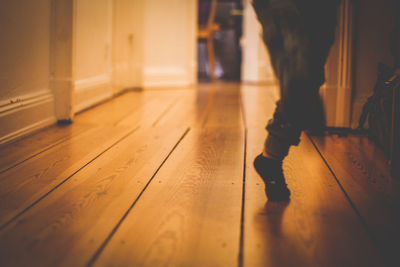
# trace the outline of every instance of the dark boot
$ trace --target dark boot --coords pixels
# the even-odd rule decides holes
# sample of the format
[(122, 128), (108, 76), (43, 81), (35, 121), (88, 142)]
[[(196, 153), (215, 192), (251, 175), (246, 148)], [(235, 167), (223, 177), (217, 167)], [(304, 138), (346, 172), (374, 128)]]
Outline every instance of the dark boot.
[(282, 168), (282, 161), (267, 158), (260, 154), (255, 158), (254, 162), (254, 166), (257, 172), (263, 180), (265, 184), (265, 189), (266, 195), (270, 201), (282, 201), (289, 200), (290, 196), (290, 192), (285, 181)]

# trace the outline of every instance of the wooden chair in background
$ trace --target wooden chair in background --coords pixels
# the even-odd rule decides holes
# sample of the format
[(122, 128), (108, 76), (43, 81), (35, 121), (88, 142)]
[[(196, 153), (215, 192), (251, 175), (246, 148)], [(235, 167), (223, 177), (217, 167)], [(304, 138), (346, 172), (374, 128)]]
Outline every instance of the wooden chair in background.
[(207, 52), (209, 68), (209, 72), (211, 80), (214, 81), (216, 80), (215, 71), (215, 63), (214, 42), (213, 44), (214, 38), (214, 33), (220, 30), (220, 25), (216, 24), (214, 21), (216, 12), (217, 4), (217, 0), (211, 0), (209, 13), (207, 23), (204, 25), (199, 25), (198, 30), (198, 39), (201, 40), (206, 40), (207, 46)]

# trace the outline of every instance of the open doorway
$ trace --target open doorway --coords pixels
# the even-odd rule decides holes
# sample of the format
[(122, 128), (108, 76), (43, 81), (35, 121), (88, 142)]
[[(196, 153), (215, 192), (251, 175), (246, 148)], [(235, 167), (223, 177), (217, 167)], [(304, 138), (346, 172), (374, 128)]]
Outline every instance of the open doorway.
[[(241, 65), (242, 56), (239, 42), (242, 35), (242, 17), (243, 11), (242, 0), (198, 0), (198, 23), (199, 31), (197, 51), (198, 55), (198, 80), (201, 81), (219, 80), (240, 81)], [(201, 30), (208, 27), (211, 32), (212, 37), (205, 38), (205, 35), (201, 35)]]

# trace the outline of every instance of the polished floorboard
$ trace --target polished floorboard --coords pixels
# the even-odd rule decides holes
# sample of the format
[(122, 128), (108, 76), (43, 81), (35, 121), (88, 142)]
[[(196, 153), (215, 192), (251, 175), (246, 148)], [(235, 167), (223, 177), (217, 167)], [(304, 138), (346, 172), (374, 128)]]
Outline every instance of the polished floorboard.
[(356, 135), (313, 137), (303, 133), (300, 145), (292, 148), (283, 166), (286, 178), (292, 194), (289, 202), (268, 202), (265, 196), (263, 183), (252, 168), (252, 160), (261, 151), (266, 134), (264, 126), (272, 114), (277, 96), (277, 88), (273, 85), (256, 86), (233, 83), (202, 84), (188, 89), (163, 88), (143, 91), (131, 91), (77, 115), (73, 124), (50, 127), (0, 148), (0, 266), (357, 266), (400, 266), (399, 248), (400, 232), (400, 182), (390, 177), (387, 159), (383, 152), (365, 137)]

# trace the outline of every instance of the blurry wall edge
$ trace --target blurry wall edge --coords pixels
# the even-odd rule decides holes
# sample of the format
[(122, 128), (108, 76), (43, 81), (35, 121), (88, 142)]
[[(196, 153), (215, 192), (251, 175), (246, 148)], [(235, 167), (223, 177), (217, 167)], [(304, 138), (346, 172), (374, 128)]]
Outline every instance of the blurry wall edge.
[(190, 86), (196, 82), (197, 64), (196, 60), (197, 0), (172, 0), (166, 1), (146, 0), (44, 0), (39, 2), (27, 0), (2, 0), (0, 4), (0, 33), (2, 37), (0, 44), (0, 130), (0, 144), (9, 142), (36, 130), (52, 124), (58, 120), (71, 121), (75, 113), (92, 106), (126, 89), (135, 88)]
[(242, 50), (242, 71), (241, 78), (244, 83), (274, 83), (275, 79), (271, 65), (269, 55), (263, 42), (261, 36), (261, 26), (257, 19), (250, 0), (243, 0), (244, 15), (243, 20), (243, 34), (241, 42)]
[(51, 0), (36, 1), (22, 0), (2, 0), (0, 6), (0, 34), (1, 38), (0, 49), (0, 144), (7, 142), (25, 134), (56, 122), (54, 106), (54, 97), (50, 87), (50, 35), (51, 13)]

